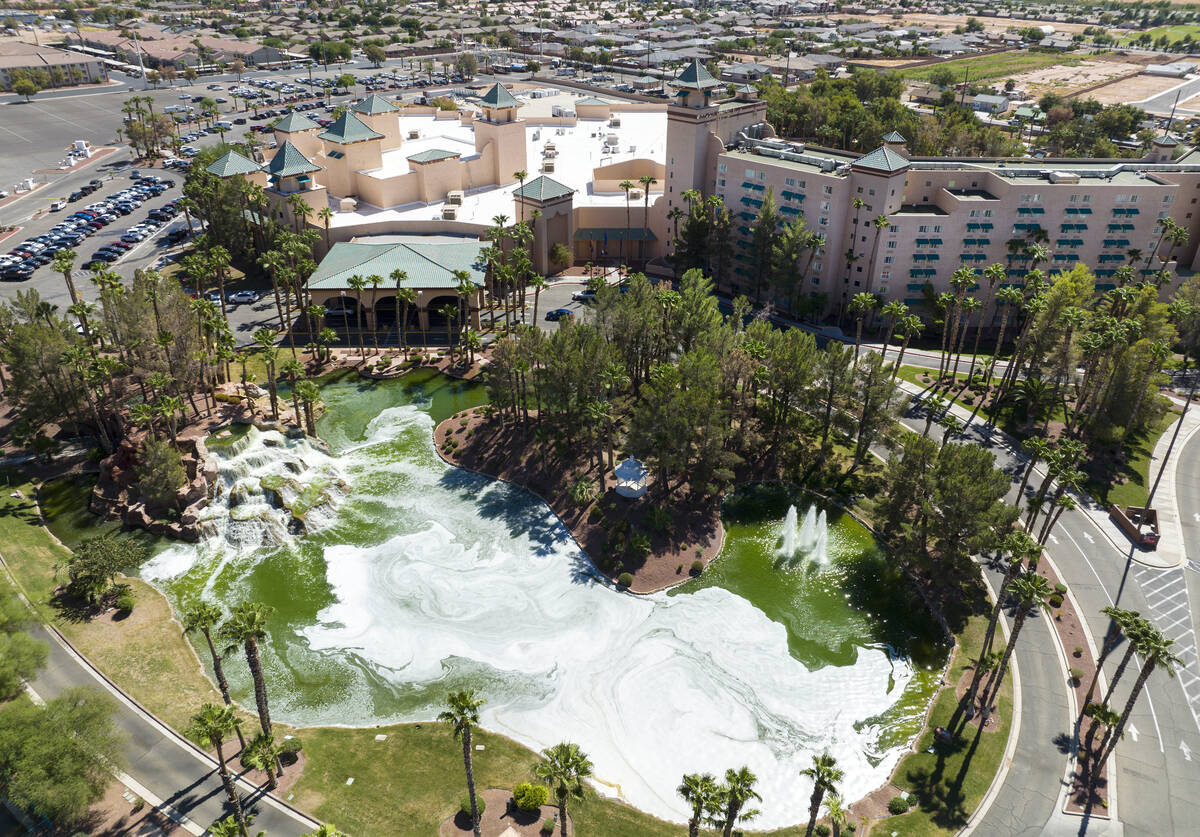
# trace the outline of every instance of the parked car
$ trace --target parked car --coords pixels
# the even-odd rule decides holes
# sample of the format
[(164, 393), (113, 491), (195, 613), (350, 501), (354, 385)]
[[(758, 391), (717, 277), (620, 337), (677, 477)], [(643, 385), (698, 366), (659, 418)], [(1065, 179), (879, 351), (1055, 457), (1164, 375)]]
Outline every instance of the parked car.
[(252, 290), (241, 290), (232, 293), (229, 297), (229, 302), (236, 304), (251, 304), (258, 301), (261, 297), (259, 292)]
[(65, 208), (69, 203), (65, 200), (55, 200), (50, 206), (50, 212), (56, 212), (60, 211)]
[(586, 303), (594, 301), (596, 297), (596, 292), (589, 290), (580, 290), (582, 291), (577, 291), (572, 294), (572, 300)]
[(548, 311), (545, 316), (545, 320), (550, 321), (558, 321), (564, 319), (569, 319), (574, 316), (572, 310), (565, 308), (559, 308)]

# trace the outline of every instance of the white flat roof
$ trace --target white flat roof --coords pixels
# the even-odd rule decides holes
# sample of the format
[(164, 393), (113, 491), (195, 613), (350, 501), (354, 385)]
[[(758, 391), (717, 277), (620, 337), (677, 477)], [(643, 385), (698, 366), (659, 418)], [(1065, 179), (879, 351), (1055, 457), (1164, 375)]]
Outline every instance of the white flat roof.
[[(591, 181), (594, 168), (633, 159), (648, 159), (665, 164), (666, 114), (661, 112), (619, 112), (620, 128), (611, 128), (606, 120), (580, 120), (576, 126), (526, 126), (526, 167), (529, 181), (540, 175), (546, 143), (553, 143), (556, 151), (555, 170), (547, 176), (575, 190), (575, 206), (625, 206), (625, 193), (595, 193)], [(475, 155), (473, 129), (451, 120), (436, 120), (431, 116), (405, 116), (400, 119), (401, 137), (407, 137), (410, 130), (418, 130), (422, 137), (417, 140), (404, 139), (399, 149), (383, 152), (383, 167), (363, 173), (373, 177), (391, 177), (409, 172), (408, 157), (421, 151), (436, 149), (462, 152), (464, 158)], [(496, 215), (513, 216), (513, 193), (521, 185), (515, 182), (502, 187), (488, 186), (468, 190), (457, 215), (458, 221), (490, 225)], [(385, 222), (391, 220), (423, 220), (441, 217), (442, 200), (429, 204), (411, 204), (394, 207), (374, 207), (362, 202), (355, 212), (336, 212), (330, 227)], [(613, 153), (607, 153), (606, 136), (616, 134), (618, 141)]]

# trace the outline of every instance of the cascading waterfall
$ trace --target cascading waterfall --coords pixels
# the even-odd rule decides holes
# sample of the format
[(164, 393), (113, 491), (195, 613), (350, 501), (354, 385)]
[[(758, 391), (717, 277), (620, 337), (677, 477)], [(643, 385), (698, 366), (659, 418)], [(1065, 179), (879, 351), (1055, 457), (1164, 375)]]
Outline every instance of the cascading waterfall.
[(815, 505), (808, 507), (802, 523), (798, 524), (798, 510), (794, 504), (788, 507), (783, 526), (781, 544), (778, 552), (782, 565), (792, 569), (810, 562), (822, 569), (830, 565), (828, 551), (828, 527), (825, 509), (818, 510)]
[(245, 435), (224, 446), (218, 443), (210, 447), (218, 463), (218, 477), (212, 501), (201, 516), (208, 537), (223, 537), (228, 543), (241, 548), (278, 545), (289, 536), (321, 528), (334, 518), (337, 505), (344, 496), (346, 486), (332, 458), (316, 444), (307, 438), (292, 439), (277, 431), (262, 431), (252, 426)]

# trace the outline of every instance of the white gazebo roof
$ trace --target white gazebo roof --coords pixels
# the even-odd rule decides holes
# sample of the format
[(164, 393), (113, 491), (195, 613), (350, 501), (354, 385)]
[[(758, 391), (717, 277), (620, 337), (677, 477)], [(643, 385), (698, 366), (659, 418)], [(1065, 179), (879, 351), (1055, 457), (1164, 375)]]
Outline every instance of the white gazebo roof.
[(628, 457), (617, 466), (614, 471), (614, 476), (619, 480), (623, 482), (640, 482), (645, 480), (648, 475), (648, 471), (642, 463), (632, 457)]

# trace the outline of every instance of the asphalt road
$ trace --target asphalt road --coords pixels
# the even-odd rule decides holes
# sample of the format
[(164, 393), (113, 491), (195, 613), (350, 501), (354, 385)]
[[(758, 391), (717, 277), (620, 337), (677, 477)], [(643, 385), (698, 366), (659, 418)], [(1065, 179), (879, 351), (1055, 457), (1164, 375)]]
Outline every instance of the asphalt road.
[[(52, 633), (39, 624), (30, 631), (48, 644), (50, 651), (47, 665), (30, 685), (41, 698), (50, 699), (73, 687), (84, 686), (106, 690), (117, 698), (116, 723), (123, 736), (128, 773), (167, 804), (202, 828), (228, 815), (227, 799), (213, 759), (192, 747), (148, 716), (100, 678), (75, 655), (61, 644)], [(243, 780), (239, 785), (247, 811), (253, 813), (255, 831), (262, 829), (273, 837), (295, 837), (315, 829), (316, 823), (292, 811)]]
[[(1043, 834), (1115, 833), (1104, 819), (1093, 819), (1083, 831), (1080, 819), (1061, 814), (1057, 803), (1066, 763), (1063, 735), (1069, 741), (1074, 720), (1067, 712), (1067, 678), (1044, 615), (1028, 620), (1017, 651), (1021, 677), (1022, 724), (1012, 766), (993, 804), (977, 826), (976, 834), (992, 836)], [(1191, 755), (1200, 752), (1200, 721), (1179, 680), (1156, 672), (1132, 713), (1132, 729), (1116, 750), (1118, 814), (1126, 835), (1194, 834), (1200, 818), (1200, 773)], [(1187, 592), (1179, 581), (1184, 571), (1152, 571), (1130, 561), (1131, 548), (1113, 543), (1082, 509), (1063, 514), (1046, 549), (1077, 602), (1097, 649), (1109, 627), (1099, 609), (1109, 605), (1138, 610), (1163, 630), (1176, 615), (1157, 603), (1164, 594), (1173, 597), (1167, 607), (1182, 602), (1194, 621)], [(1016, 496), (1024, 458), (1000, 432), (990, 433), (982, 423), (972, 423), (966, 439), (988, 447), (997, 456), (997, 465), (1013, 475), (1010, 502), (1022, 500)], [(1114, 702), (1122, 705), (1133, 674), (1127, 675)], [(924, 416), (918, 413), (906, 421), (919, 430), (924, 428)], [(1193, 647), (1185, 650), (1191, 671), (1198, 665)], [(1105, 671), (1111, 678), (1122, 648)], [(1034, 479), (1026, 494), (1032, 494), (1039, 479)]]

